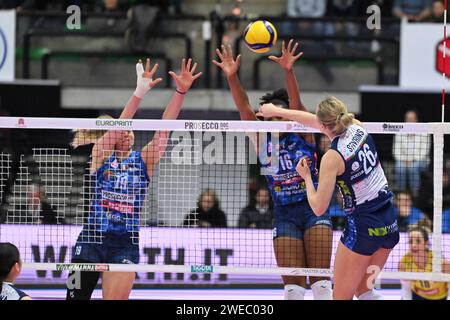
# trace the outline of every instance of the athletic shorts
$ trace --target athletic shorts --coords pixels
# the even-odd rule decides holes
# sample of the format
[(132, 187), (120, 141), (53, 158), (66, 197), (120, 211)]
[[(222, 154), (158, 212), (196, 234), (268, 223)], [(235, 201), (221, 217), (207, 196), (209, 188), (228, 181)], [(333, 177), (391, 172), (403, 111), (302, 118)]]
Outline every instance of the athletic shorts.
[[(96, 237), (96, 241), (86, 241), (87, 238), (80, 235), (75, 246), (75, 249), (72, 255), (72, 259), (79, 259), (95, 263), (127, 264), (139, 264), (139, 245), (134, 243), (129, 235), (122, 236), (106, 234), (101, 237)], [(100, 239), (102, 243), (94, 243), (99, 241), (97, 240)]]
[(365, 212), (356, 210), (351, 214), (346, 216), (347, 220), (346, 226), (341, 238), (341, 242), (348, 248), (354, 252), (366, 256), (370, 256), (376, 252), (379, 248), (391, 249), (395, 247), (399, 241), (399, 231), (397, 223), (397, 217), (396, 212), (390, 200), (386, 205), (374, 212)]
[(287, 237), (302, 240), (305, 232), (309, 229), (315, 226), (322, 225), (332, 228), (332, 222), (328, 211), (319, 217), (315, 215), (308, 202), (306, 201), (299, 202), (282, 206), (275, 206), (274, 211), (275, 217), (274, 221), (273, 238), (275, 239), (279, 237)]

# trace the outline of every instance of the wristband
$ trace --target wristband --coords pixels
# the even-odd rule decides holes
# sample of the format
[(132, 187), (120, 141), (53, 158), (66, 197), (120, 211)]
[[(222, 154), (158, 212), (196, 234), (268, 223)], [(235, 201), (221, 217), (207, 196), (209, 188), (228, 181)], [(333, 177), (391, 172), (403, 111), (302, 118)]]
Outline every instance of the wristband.
[(186, 93), (185, 91), (184, 93), (180, 91), (177, 89), (176, 88), (176, 92), (182, 95), (185, 95)]

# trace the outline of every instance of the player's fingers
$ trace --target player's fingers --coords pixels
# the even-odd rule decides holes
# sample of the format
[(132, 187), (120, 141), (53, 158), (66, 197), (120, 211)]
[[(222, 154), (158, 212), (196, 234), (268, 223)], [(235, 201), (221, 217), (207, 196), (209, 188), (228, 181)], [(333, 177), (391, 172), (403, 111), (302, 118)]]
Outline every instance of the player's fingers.
[(196, 63), (195, 62), (191, 70), (190, 69), (190, 73), (194, 74), (192, 73), (194, 73), (196, 69), (198, 64)]
[(225, 59), (228, 55), (227, 52), (225, 45), (222, 44), (221, 46), (222, 50), (222, 54)]
[(305, 53), (303, 52), (301, 52), (293, 57), (296, 59), (298, 59), (300, 57)]
[(150, 85), (152, 86), (150, 87), (154, 87), (155, 86), (163, 80), (162, 78), (158, 78), (154, 80), (153, 80)]
[(220, 50), (218, 49), (216, 49), (216, 53), (221, 60), (223, 61), (223, 56)]
[(175, 72), (171, 71), (169, 71), (168, 74), (174, 79), (176, 79), (177, 76)]
[(212, 59), (212, 63), (219, 67), (222, 67), (222, 63), (217, 62), (219, 61), (213, 60)]
[(227, 52), (228, 56), (232, 57), (232, 50), (231, 45), (228, 45), (227, 48)]
[(192, 60), (193, 59), (189, 58), (187, 63), (186, 68), (185, 70), (189, 72), (191, 65)]
[(150, 70), (150, 60), (148, 57), (146, 61), (145, 72), (149, 72)]
[(239, 65), (240, 63), (241, 57), (240, 53), (236, 58), (236, 64)]
[(155, 63), (155, 64), (150, 72), (150, 77), (152, 78), (156, 72), (159, 66), (158, 63)]
[(282, 53), (286, 52), (285, 51), (285, 42), (283, 39), (281, 49), (282, 49)]
[(143, 72), (144, 74), (144, 69), (142, 63), (142, 62), (140, 59), (139, 61), (136, 65), (136, 72), (137, 76), (142, 76)]
[(186, 60), (184, 57), (182, 60), (181, 68), (181, 72), (184, 72), (185, 70), (185, 66)]
[(198, 78), (202, 75), (202, 72), (200, 72), (192, 77), (194, 78), (192, 79), (196, 80)]
[(273, 61), (276, 62), (277, 62), (279, 58), (275, 56), (272, 55), (267, 58)]
[(291, 52), (293, 53), (291, 54), (295, 54), (295, 53), (297, 49), (299, 44), (297, 43), (299, 42), (296, 42)]
[(263, 113), (259, 112), (257, 112), (256, 115), (256, 117), (264, 117)]
[(293, 41), (293, 39), (290, 39), (288, 43), (287, 50), (289, 52), (291, 52), (292, 45)]

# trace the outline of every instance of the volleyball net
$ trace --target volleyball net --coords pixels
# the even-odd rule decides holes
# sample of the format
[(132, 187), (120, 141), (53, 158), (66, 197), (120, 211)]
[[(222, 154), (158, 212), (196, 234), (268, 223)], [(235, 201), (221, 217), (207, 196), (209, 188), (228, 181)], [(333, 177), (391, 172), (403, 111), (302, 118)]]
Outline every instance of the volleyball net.
[[(287, 214), (287, 223), (274, 227), (275, 215), (266, 176), (273, 177), (274, 191), (294, 197), (303, 180), (292, 170), (303, 153), (294, 149), (297, 135), (313, 134), (315, 141), (319, 166), (321, 157), (330, 148), (330, 141), (323, 135), (299, 124), (289, 122), (208, 121), (176, 120), (139, 120), (2, 117), (0, 121), (0, 242), (10, 242), (19, 247), (24, 264), (21, 281), (64, 282), (69, 270), (138, 272), (137, 283), (259, 283), (280, 282), (280, 276), (312, 276), (331, 277), (336, 249), (346, 221), (342, 207), (343, 197), (336, 191), (329, 208), (332, 224), (332, 233), (325, 222), (318, 222), (314, 228), (307, 228), (312, 220), (304, 218), (296, 205)], [(443, 272), (443, 262), (450, 259), (450, 185), (448, 171), (450, 156), (446, 151), (450, 125), (434, 123), (363, 123), (375, 139), (379, 158), (394, 194), (401, 237), (378, 278), (450, 281), (450, 275)], [(410, 249), (408, 230), (416, 225), (428, 227), (430, 239), (428, 249), (432, 254), (431, 269), (420, 272), (416, 270), (399, 270), (399, 264)], [(132, 150), (140, 152), (123, 155), (118, 151), (104, 149), (95, 153), (100, 162), (92, 163), (93, 136), (101, 137), (107, 132), (124, 132), (115, 143), (134, 143)], [(110, 250), (95, 253), (105, 261), (90, 263), (71, 263), (71, 258), (87, 244), (98, 248), (107, 243)], [(362, 155), (367, 173), (374, 164), (370, 155)], [(129, 242), (118, 244), (111, 238), (119, 234), (126, 235)], [(385, 230), (374, 228), (368, 231), (372, 237), (384, 236)], [(76, 135), (78, 148), (70, 146)], [(299, 249), (297, 239), (303, 239), (303, 249)], [(139, 251), (133, 256), (132, 252), (137, 246)], [(115, 261), (118, 255), (124, 261)]]

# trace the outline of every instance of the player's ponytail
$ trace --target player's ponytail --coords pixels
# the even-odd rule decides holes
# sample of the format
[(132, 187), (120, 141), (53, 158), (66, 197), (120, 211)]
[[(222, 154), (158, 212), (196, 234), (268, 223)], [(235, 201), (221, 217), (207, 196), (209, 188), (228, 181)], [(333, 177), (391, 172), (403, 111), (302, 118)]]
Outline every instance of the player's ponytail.
[(348, 113), (347, 107), (345, 103), (335, 97), (328, 97), (320, 103), (318, 107), (317, 116), (322, 123), (323, 124), (330, 129), (333, 134), (338, 135), (342, 134), (353, 122), (353, 116)]
[[(85, 145), (96, 143), (98, 139), (100, 139), (106, 132), (106, 130), (99, 130), (81, 129), (77, 129), (73, 131), (75, 132), (74, 137), (70, 145), (74, 148)], [(96, 118), (99, 119), (112, 119), (114, 118), (108, 115), (103, 115)]]
[(1, 294), (3, 283), (6, 278), (9, 274), (12, 268), (15, 264), (20, 262), (20, 255), (19, 251), (16, 246), (10, 243), (0, 243), (0, 294)]

